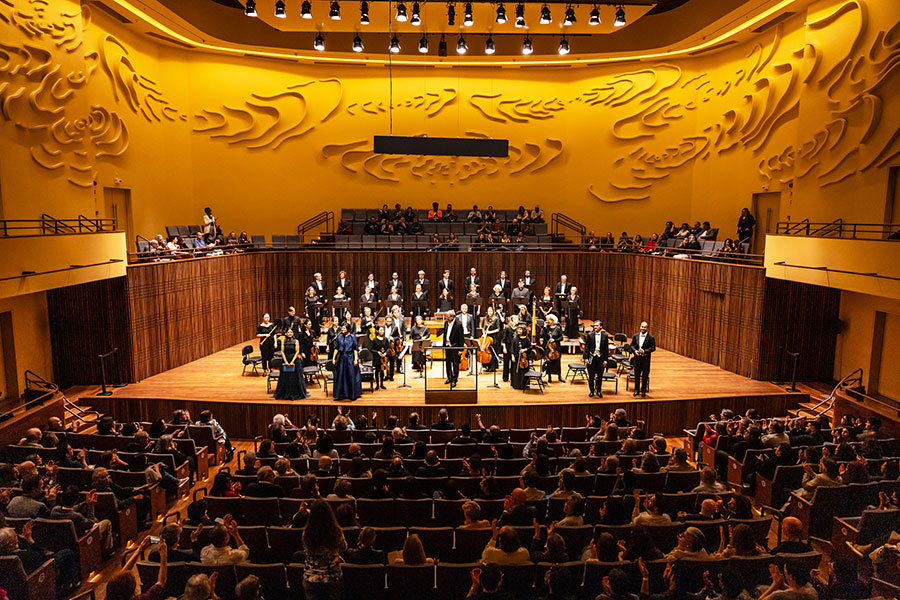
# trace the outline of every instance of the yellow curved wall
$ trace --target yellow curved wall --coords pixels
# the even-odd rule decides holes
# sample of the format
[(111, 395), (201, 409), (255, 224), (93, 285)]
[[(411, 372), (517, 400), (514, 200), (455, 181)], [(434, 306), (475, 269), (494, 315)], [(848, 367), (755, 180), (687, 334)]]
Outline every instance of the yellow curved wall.
[[(223, 228), (268, 234), (292, 232), (298, 223), (323, 209), (399, 203), (424, 208), (434, 201), (507, 207), (540, 205), (581, 219), (591, 229), (650, 233), (667, 220), (708, 220), (730, 235), (740, 209), (765, 188), (782, 192), (781, 217), (875, 221), (883, 216), (888, 166), (897, 162), (900, 105), (892, 101), (900, 92), (900, 3), (871, 0), (822, 0), (746, 42), (696, 56), (665, 61), (577, 68), (394, 68), (392, 89), (386, 68), (297, 64), (284, 61), (231, 57), (175, 48), (138, 35), (100, 10), (68, 0), (0, 0), (0, 183), (3, 217), (30, 218), (45, 212), (61, 217), (103, 212), (102, 188), (120, 184), (132, 190), (135, 231), (150, 236), (167, 224), (197, 223), (206, 204), (213, 206)], [(509, 137), (511, 149), (509, 160), (379, 156), (371, 153), (372, 135), (389, 133), (391, 97), (394, 134)]]

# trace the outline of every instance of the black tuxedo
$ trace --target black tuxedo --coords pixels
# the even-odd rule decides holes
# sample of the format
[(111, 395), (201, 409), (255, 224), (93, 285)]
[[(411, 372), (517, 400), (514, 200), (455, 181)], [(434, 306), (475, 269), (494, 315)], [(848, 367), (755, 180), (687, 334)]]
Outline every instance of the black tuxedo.
[[(446, 323), (443, 335), (443, 346), (462, 347), (465, 345), (465, 340), (462, 327), (455, 319)], [(459, 373), (459, 350), (445, 350), (445, 356), (448, 379), (454, 384), (457, 381)]]
[(446, 282), (443, 278), (437, 281), (437, 292), (439, 297), (442, 294), (444, 289), (448, 289), (452, 297), (454, 289), (454, 285), (452, 279), (448, 279)]
[[(631, 346), (635, 353), (632, 359), (632, 364), (634, 368), (635, 393), (647, 394), (649, 385), (649, 375), (651, 360), (651, 355), (656, 349), (655, 338), (647, 332), (643, 345), (640, 344), (640, 332), (633, 336)], [(644, 354), (638, 354), (638, 350), (642, 350)]]
[(537, 284), (536, 280), (532, 277), (522, 277), (526, 287), (534, 293), (537, 288)]
[(316, 296), (322, 299), (323, 303), (327, 301), (328, 296), (326, 292), (327, 285), (323, 279), (319, 281), (314, 280), (310, 285), (312, 287), (316, 290)]
[(364, 292), (366, 287), (372, 287), (373, 293), (377, 298), (380, 298), (380, 287), (377, 281), (371, 281), (366, 280), (362, 287)]
[(604, 372), (609, 350), (609, 341), (608, 334), (603, 330), (599, 335), (599, 344), (597, 338), (598, 334), (591, 332), (585, 335), (585, 349), (583, 355), (584, 360), (587, 365), (588, 379), (590, 392), (602, 393), (602, 374)]
[(477, 276), (473, 277), (468, 275), (465, 279), (465, 289), (468, 293), (473, 282), (476, 286), (476, 290), (480, 292), (480, 278)]
[(474, 315), (470, 313), (463, 314), (461, 313), (456, 316), (456, 319), (461, 329), (467, 331), (468, 338), (474, 338), (475, 336), (476, 323)]
[(511, 294), (511, 283), (509, 279), (506, 279), (502, 281), (498, 279), (495, 283), (495, 285), (501, 285), (501, 291), (506, 298), (509, 299)]

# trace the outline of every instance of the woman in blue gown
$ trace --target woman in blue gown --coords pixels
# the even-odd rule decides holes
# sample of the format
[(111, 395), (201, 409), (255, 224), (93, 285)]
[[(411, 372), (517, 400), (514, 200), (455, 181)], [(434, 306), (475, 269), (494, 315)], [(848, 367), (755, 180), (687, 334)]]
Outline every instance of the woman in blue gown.
[(281, 400), (297, 400), (304, 399), (309, 396), (301, 373), (303, 361), (297, 359), (300, 355), (299, 344), (295, 338), (292, 330), (288, 330), (281, 346), (281, 357), (283, 361), (279, 376), (274, 398)]
[(362, 386), (358, 355), (358, 348), (356, 336), (350, 333), (346, 324), (344, 324), (334, 343), (334, 351), (332, 359), (334, 366), (334, 375), (333, 396), (335, 400), (347, 399), (354, 400), (362, 396)]

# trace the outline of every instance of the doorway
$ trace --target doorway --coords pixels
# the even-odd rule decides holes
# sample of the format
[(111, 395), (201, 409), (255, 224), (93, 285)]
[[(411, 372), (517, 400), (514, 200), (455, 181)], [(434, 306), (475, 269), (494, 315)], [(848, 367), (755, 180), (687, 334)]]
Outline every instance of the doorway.
[(889, 177), (887, 195), (885, 203), (884, 222), (886, 226), (884, 229), (884, 238), (889, 238), (899, 231), (900, 227), (889, 225), (894, 224), (900, 224), (900, 167), (896, 167), (889, 168)]
[(13, 328), (12, 311), (0, 312), (0, 358), (2, 358), (2, 368), (0, 368), (0, 407), (9, 408), (19, 396)]
[(893, 355), (892, 349), (893, 341), (900, 333), (900, 315), (876, 310), (870, 365), (868, 388), (869, 394), (900, 400), (900, 371), (896, 367), (895, 361), (891, 359)]
[(754, 233), (753, 247), (750, 251), (755, 254), (764, 254), (766, 234), (774, 234), (780, 217), (781, 192), (766, 192), (753, 194), (753, 202), (752, 213), (756, 219), (756, 227)]
[(125, 230), (127, 243), (129, 245), (134, 242), (134, 236), (132, 218), (131, 195), (131, 190), (129, 189), (115, 187), (115, 188), (104, 187), (104, 212), (105, 218), (115, 220), (117, 230)]

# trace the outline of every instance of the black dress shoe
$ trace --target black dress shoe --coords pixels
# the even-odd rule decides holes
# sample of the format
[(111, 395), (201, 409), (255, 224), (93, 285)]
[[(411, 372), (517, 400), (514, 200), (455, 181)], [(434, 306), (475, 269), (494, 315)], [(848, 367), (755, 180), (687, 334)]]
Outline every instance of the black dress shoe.
[(642, 398), (646, 398), (647, 396), (647, 394), (646, 393), (642, 393), (641, 396)]
[(639, 396), (639, 392), (635, 391), (633, 394), (634, 397), (638, 397)]
[(603, 398), (603, 396), (602, 392), (598, 392), (596, 397)]
[(589, 397), (593, 398), (595, 396), (594, 392), (590, 392), (589, 395)]
[(452, 383), (450, 379), (448, 379), (444, 381), (444, 384), (450, 384)]

